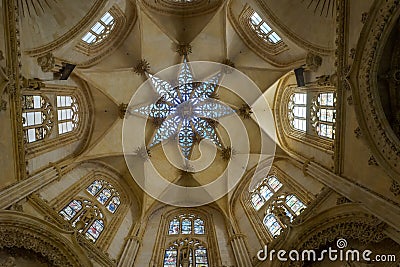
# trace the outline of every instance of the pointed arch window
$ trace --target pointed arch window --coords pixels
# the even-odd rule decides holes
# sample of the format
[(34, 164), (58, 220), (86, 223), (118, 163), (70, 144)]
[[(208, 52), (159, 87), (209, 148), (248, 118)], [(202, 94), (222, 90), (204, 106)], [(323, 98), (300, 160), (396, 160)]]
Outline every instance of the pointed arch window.
[(101, 42), (108, 37), (112, 30), (113, 30), (115, 22), (114, 18), (111, 13), (107, 11), (101, 18), (98, 22), (96, 22), (86, 34), (82, 37), (82, 41), (88, 44), (97, 44)]
[(104, 206), (105, 206), (108, 211), (112, 213), (115, 213), (121, 203), (118, 191), (109, 183), (105, 181), (100, 179), (95, 179), (86, 189), (86, 191), (92, 196), (100, 203)]
[(58, 128), (59, 134), (63, 134), (66, 133), (71, 132), (77, 128), (78, 123), (79, 119), (78, 110), (78, 104), (75, 97), (71, 96), (63, 95), (65, 96), (57, 96), (57, 110)]
[[(286, 197), (286, 204), (292, 212), (296, 215), (300, 215), (300, 214), (306, 207), (295, 195), (291, 194)], [(291, 214), (287, 209), (285, 210), (287, 210), (289, 214)], [(292, 218), (294, 217), (292, 216), (288, 216)]]
[(87, 238), (93, 242), (96, 242), (100, 235), (103, 231), (105, 226), (104, 221), (104, 216), (100, 208), (93, 204), (90, 200), (84, 199), (74, 199), (58, 213), (64, 217), (64, 219), (71, 222), (72, 227), (77, 228), (79, 232), (84, 234), (86, 238)]
[(23, 108), (22, 117), (23, 128), (25, 135), (25, 139), (27, 143), (32, 143), (47, 138), (50, 134), (53, 127), (54, 121), (53, 107), (47, 97), (40, 95), (22, 95), (22, 110)]
[(288, 105), (288, 110), (289, 114), (288, 115), (291, 126), (295, 129), (301, 131), (306, 132), (307, 128), (306, 126), (307, 124), (307, 94), (305, 93), (293, 93), (290, 97), (290, 99)]
[(336, 110), (335, 105), (336, 101), (335, 92), (327, 92), (318, 94), (316, 98), (313, 102), (311, 107), (312, 125), (315, 129), (318, 135), (325, 138), (334, 139)]
[(272, 44), (276, 44), (282, 41), (280, 36), (274, 31), (272, 29), (260, 16), (257, 12), (253, 11), (252, 15), (250, 17), (250, 24), (252, 28), (258, 36), (266, 42), (268, 42)]

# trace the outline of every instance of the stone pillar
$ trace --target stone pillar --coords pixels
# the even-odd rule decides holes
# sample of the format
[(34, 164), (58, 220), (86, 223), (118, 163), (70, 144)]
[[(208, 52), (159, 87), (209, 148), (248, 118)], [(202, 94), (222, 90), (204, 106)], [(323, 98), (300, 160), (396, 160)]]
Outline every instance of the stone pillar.
[(235, 234), (231, 236), (230, 241), (233, 251), (237, 264), (237, 266), (246, 267), (252, 267), (251, 262), (251, 260), (245, 244), (244, 239), (245, 236), (241, 234)]
[(130, 267), (134, 266), (134, 262), (136, 258), (139, 248), (141, 244), (141, 240), (137, 237), (133, 236), (135, 237), (129, 237), (129, 238), (126, 244), (122, 255), (119, 261), (117, 266), (120, 267)]
[(30, 177), (20, 181), (5, 189), (0, 192), (0, 209), (4, 209), (8, 207), (17, 202), (47, 185), (52, 182), (58, 179), (61, 174), (59, 168), (53, 164), (47, 168), (34, 175)]

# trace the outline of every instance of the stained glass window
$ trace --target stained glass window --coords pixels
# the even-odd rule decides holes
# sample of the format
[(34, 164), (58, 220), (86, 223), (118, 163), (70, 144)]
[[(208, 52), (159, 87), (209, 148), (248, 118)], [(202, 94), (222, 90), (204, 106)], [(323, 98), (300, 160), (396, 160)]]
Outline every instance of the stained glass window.
[(203, 82), (196, 82), (189, 63), (185, 57), (177, 75), (177, 85), (159, 78), (153, 75), (149, 74), (149, 78), (154, 89), (160, 98), (157, 103), (132, 109), (134, 113), (151, 118), (159, 118), (164, 119), (154, 134), (150, 142), (150, 147), (154, 146), (173, 137), (178, 137), (179, 145), (182, 153), (185, 158), (189, 158), (194, 145), (194, 139), (198, 137), (209, 140), (214, 143), (217, 147), (223, 147), (217, 132), (212, 124), (206, 118), (217, 120), (217, 119), (234, 113), (234, 110), (228, 106), (210, 97), (217, 90), (223, 74), (218, 73), (207, 80)]
[(93, 242), (96, 242), (101, 233), (104, 229), (104, 222), (103, 220), (104, 216), (100, 209), (89, 200), (85, 199), (81, 200), (73, 200), (65, 207), (59, 212), (66, 220), (71, 221), (72, 227), (76, 228), (79, 221), (83, 222), (83, 225), (80, 225), (79, 232), (84, 234), (87, 238)]
[(173, 249), (168, 249), (165, 251), (164, 262), (164, 267), (177, 267), (177, 249), (175, 249), (171, 248)]
[(87, 188), (86, 190), (90, 195), (95, 197), (97, 201), (105, 206), (107, 210), (111, 212), (111, 213), (115, 213), (121, 203), (120, 202), (119, 194), (115, 188), (109, 183), (103, 180), (94, 180)]
[(296, 215), (300, 215), (300, 213), (307, 207), (294, 195), (288, 195), (286, 198), (286, 203), (288, 206)]
[(196, 219), (194, 222), (194, 230), (195, 234), (204, 234), (205, 232), (204, 225), (204, 221), (200, 219)]
[(307, 116), (307, 94), (305, 93), (295, 93), (290, 96), (290, 100), (288, 104), (288, 108), (289, 112), (288, 116), (291, 123), (292, 127), (298, 130), (303, 131), (305, 132), (307, 128), (307, 120), (306, 122)]
[(250, 25), (257, 35), (266, 42), (273, 44), (276, 44), (282, 41), (279, 35), (274, 31), (272, 29), (260, 16), (258, 13), (254, 12), (253, 13), (250, 18)]
[(169, 223), (169, 227), (168, 234), (171, 235), (181, 234), (186, 235), (192, 234), (201, 235), (205, 234), (205, 229), (204, 220), (199, 217), (199, 216), (192, 214), (182, 214), (173, 218)]
[(279, 180), (278, 180), (276, 176), (273, 175), (269, 177), (268, 182), (268, 183), (272, 189), (276, 192), (282, 187), (282, 182), (281, 184)]
[(163, 267), (180, 267), (184, 266), (184, 262), (188, 262), (190, 267), (208, 267), (209, 265), (207, 250), (206, 246), (196, 239), (192, 238), (186, 238), (184, 239), (176, 240), (170, 247), (165, 250), (163, 262)]
[(316, 131), (319, 136), (326, 138), (333, 139), (335, 130), (335, 119), (336, 113), (335, 104), (336, 100), (335, 95), (332, 91), (327, 93), (322, 93), (318, 94), (317, 99), (313, 101), (311, 109), (312, 120), (312, 124)]
[(191, 234), (191, 230), (192, 222), (190, 219), (184, 219), (182, 222), (182, 234)]
[(45, 96), (35, 95), (22, 95), (22, 119), (26, 142), (30, 143), (44, 139), (47, 135), (48, 137), (53, 127), (53, 108), (49, 100)]
[(180, 221), (178, 219), (174, 219), (170, 222), (169, 233), (170, 235), (179, 234), (180, 230)]
[(253, 195), (252, 193), (251, 201), (253, 205), (253, 207), (257, 210), (258, 210), (264, 205), (265, 201), (258, 193), (254, 193)]
[(99, 192), (103, 185), (102, 181), (95, 180), (87, 189), (88, 192), (93, 196), (97, 194)]
[(86, 34), (82, 37), (82, 41), (83, 41), (88, 44), (97, 44), (99, 43), (108, 37), (112, 30), (113, 30), (115, 23), (114, 17), (109, 13), (111, 12), (106, 12), (101, 18), (98, 22), (96, 22)]
[(77, 127), (79, 119), (78, 110), (78, 106), (77, 102), (75, 98), (71, 96), (57, 96), (57, 110), (58, 128), (59, 134), (62, 134), (67, 133), (72, 131)]
[(275, 237), (279, 235), (282, 229), (282, 226), (281, 226), (276, 218), (273, 214), (267, 214), (265, 217), (263, 222), (266, 227), (273, 237)]
[(253, 206), (257, 211), (272, 197), (273, 197), (274, 193), (278, 191), (282, 186), (282, 185), (275, 175), (271, 175), (265, 178), (264, 178), (253, 192), (251, 195), (251, 201)]
[(70, 220), (77, 214), (77, 212), (81, 210), (82, 208), (82, 202), (78, 200), (72, 200), (64, 209), (60, 211), (60, 214), (64, 216), (65, 219)]

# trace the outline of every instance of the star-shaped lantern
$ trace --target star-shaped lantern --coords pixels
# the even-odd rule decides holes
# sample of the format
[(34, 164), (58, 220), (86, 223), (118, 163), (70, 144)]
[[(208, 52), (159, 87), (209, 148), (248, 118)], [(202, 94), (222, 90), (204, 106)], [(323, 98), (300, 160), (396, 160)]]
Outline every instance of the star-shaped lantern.
[(221, 140), (215, 128), (215, 121), (219, 118), (226, 116), (235, 112), (232, 108), (216, 100), (217, 90), (223, 74), (222, 70), (207, 80), (200, 82), (195, 81), (192, 71), (185, 55), (177, 77), (177, 86), (172, 82), (163, 80), (153, 75), (147, 74), (159, 98), (156, 103), (134, 109), (133, 112), (150, 117), (158, 127), (150, 142), (149, 147), (152, 147), (166, 140), (177, 137), (179, 141), (179, 146), (185, 158), (189, 159), (195, 142), (203, 139), (207, 139), (211, 141), (218, 147), (222, 148)]

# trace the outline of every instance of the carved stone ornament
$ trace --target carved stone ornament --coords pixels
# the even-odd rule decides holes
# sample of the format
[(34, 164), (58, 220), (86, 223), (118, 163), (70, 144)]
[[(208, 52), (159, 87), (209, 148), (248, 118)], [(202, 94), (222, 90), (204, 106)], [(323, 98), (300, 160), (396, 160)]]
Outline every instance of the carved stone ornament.
[(361, 21), (364, 25), (366, 22), (367, 22), (369, 14), (368, 16), (368, 12), (364, 12), (363, 14), (362, 12)]
[(222, 64), (227, 65), (223, 67), (223, 73), (228, 74), (232, 73), (234, 71), (230, 68), (235, 68), (235, 66), (234, 62), (229, 59), (226, 59), (222, 61)]
[(56, 229), (48, 223), (40, 220), (32, 216), (21, 213), (9, 211), (2, 211), (0, 214), (0, 249), (5, 248), (21, 248), (32, 251), (41, 255), (53, 266), (91, 266), (91, 264), (79, 247), (75, 247), (68, 241), (64, 235), (69, 235), (71, 238), (73, 234), (69, 232), (60, 232), (61, 230)]
[(4, 111), (7, 110), (7, 101), (6, 101), (2, 99), (1, 98), (0, 105), (0, 111)]
[(181, 56), (186, 56), (192, 53), (192, 46), (189, 44), (178, 44), (177, 47), (176, 52)]
[(238, 111), (239, 115), (245, 119), (250, 119), (251, 117), (252, 112), (253, 114), (251, 107), (246, 104), (243, 104), (239, 109)]
[(144, 161), (148, 160), (151, 156), (150, 149), (145, 148), (147, 147), (141, 146), (143, 147), (138, 147), (136, 151), (135, 151), (137, 155), (138, 156)]
[(400, 184), (396, 181), (393, 180), (391, 185), (390, 190), (393, 194), (395, 196), (399, 196), (400, 194)]
[[(381, 61), (383, 60), (382, 55), (386, 45), (386, 41), (392, 32), (396, 27), (399, 15), (398, 11), (400, 6), (400, 1), (389, 0), (375, 5), (377, 12), (373, 13), (373, 17), (369, 18), (361, 33), (359, 47), (360, 54), (357, 54), (354, 65), (350, 74), (350, 80), (352, 84), (354, 104), (358, 122), (362, 131), (366, 133), (365, 136), (372, 153), (379, 165), (387, 171), (390, 176), (395, 177), (398, 182), (400, 181), (400, 140), (396, 136), (387, 120), (379, 97), (378, 76), (376, 71)], [(365, 19), (367, 15), (364, 15)]]
[(34, 90), (40, 90), (40, 89), (45, 87), (45, 85), (41, 80), (37, 79), (31, 79), (23, 78), (22, 83), (22, 87), (27, 89)]
[(55, 59), (53, 54), (49, 52), (49, 53), (46, 54), (37, 58), (37, 62), (38, 64), (41, 68), (43, 72), (51, 72), (52, 70), (55, 66)]
[(224, 161), (228, 161), (234, 156), (235, 152), (235, 151), (232, 147), (228, 146), (229, 147), (222, 148), (221, 153), (221, 157)]
[(369, 160), (368, 161), (368, 165), (373, 166), (378, 166), (378, 164), (374, 156), (370, 156)]
[(336, 205), (346, 204), (347, 203), (352, 203), (350, 202), (352, 201), (347, 198), (343, 196), (344, 197), (341, 197), (337, 198)]
[(139, 75), (143, 75), (150, 70), (150, 65), (145, 59), (141, 59), (134, 68), (134, 72)]
[(127, 111), (127, 109), (128, 105), (123, 103), (121, 103), (118, 108), (118, 113), (120, 118), (122, 119), (124, 118)]
[(311, 71), (316, 72), (321, 65), (322, 63), (322, 58), (318, 55), (314, 54), (310, 52), (307, 54), (306, 61), (306, 67), (311, 70)]
[(355, 136), (356, 138), (360, 138), (362, 135), (362, 133), (360, 127), (357, 127), (354, 131)]
[(347, 96), (347, 101), (348, 105), (353, 105), (353, 99), (351, 95), (348, 97)]

